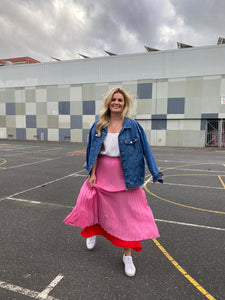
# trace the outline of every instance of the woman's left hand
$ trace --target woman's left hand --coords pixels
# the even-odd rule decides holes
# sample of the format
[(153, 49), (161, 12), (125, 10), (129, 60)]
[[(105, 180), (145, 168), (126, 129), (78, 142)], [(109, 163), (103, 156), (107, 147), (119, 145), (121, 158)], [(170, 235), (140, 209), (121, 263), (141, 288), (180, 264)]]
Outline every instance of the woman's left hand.
[(96, 178), (95, 174), (91, 174), (88, 181), (90, 187), (93, 188), (93, 186), (96, 182)]

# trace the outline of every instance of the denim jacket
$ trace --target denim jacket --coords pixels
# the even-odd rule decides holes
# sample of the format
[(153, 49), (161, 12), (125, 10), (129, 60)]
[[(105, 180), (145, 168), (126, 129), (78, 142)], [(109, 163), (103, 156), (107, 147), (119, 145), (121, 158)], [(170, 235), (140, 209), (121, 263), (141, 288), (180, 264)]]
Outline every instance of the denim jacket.
[[(148, 168), (153, 178), (153, 182), (159, 181), (159, 182), (163, 183), (163, 175), (158, 169), (156, 164), (149, 144), (147, 140), (146, 134), (141, 126), (138, 122), (134, 120), (129, 118), (124, 118), (123, 126), (119, 134), (118, 138), (121, 162), (125, 181), (126, 189), (132, 189), (138, 187), (144, 183), (145, 175), (145, 165), (144, 156), (146, 161)], [(96, 128), (97, 120), (90, 130), (89, 134), (89, 138), (86, 155), (86, 165), (85, 163), (89, 175), (100, 151), (102, 144), (107, 134), (107, 127), (103, 128), (102, 132), (100, 137), (98, 136)]]

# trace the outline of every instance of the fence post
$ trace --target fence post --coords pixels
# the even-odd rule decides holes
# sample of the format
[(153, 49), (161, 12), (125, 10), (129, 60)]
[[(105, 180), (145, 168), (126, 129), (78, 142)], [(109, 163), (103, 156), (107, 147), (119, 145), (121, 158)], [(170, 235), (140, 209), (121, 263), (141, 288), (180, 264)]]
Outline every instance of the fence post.
[(219, 124), (218, 125), (218, 138), (219, 146), (221, 149), (222, 145), (222, 119), (218, 120)]

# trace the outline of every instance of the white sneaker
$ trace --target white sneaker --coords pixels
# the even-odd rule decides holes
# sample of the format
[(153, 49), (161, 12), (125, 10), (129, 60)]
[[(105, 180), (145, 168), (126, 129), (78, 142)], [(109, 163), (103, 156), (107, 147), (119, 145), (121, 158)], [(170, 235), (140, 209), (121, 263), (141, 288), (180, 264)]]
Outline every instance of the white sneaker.
[(134, 277), (136, 273), (136, 269), (133, 263), (132, 257), (131, 256), (127, 256), (123, 255), (123, 262), (125, 266), (125, 273), (126, 275), (132, 277), (133, 275)]
[(96, 241), (96, 236), (92, 236), (92, 237), (86, 239), (86, 245), (87, 249), (91, 250), (92, 249), (95, 247)]

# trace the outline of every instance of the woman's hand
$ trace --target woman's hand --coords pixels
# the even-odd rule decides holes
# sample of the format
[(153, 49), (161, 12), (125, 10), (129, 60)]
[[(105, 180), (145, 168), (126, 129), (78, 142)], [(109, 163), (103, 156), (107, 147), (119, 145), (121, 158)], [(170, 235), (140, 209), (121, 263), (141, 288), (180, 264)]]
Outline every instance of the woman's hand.
[(97, 183), (96, 182), (96, 177), (95, 173), (97, 165), (97, 160), (99, 159), (96, 159), (96, 160), (91, 171), (88, 182), (90, 187), (93, 188), (93, 184)]
[(94, 173), (90, 175), (88, 182), (90, 187), (93, 188), (93, 184), (97, 183), (96, 182), (96, 177)]

